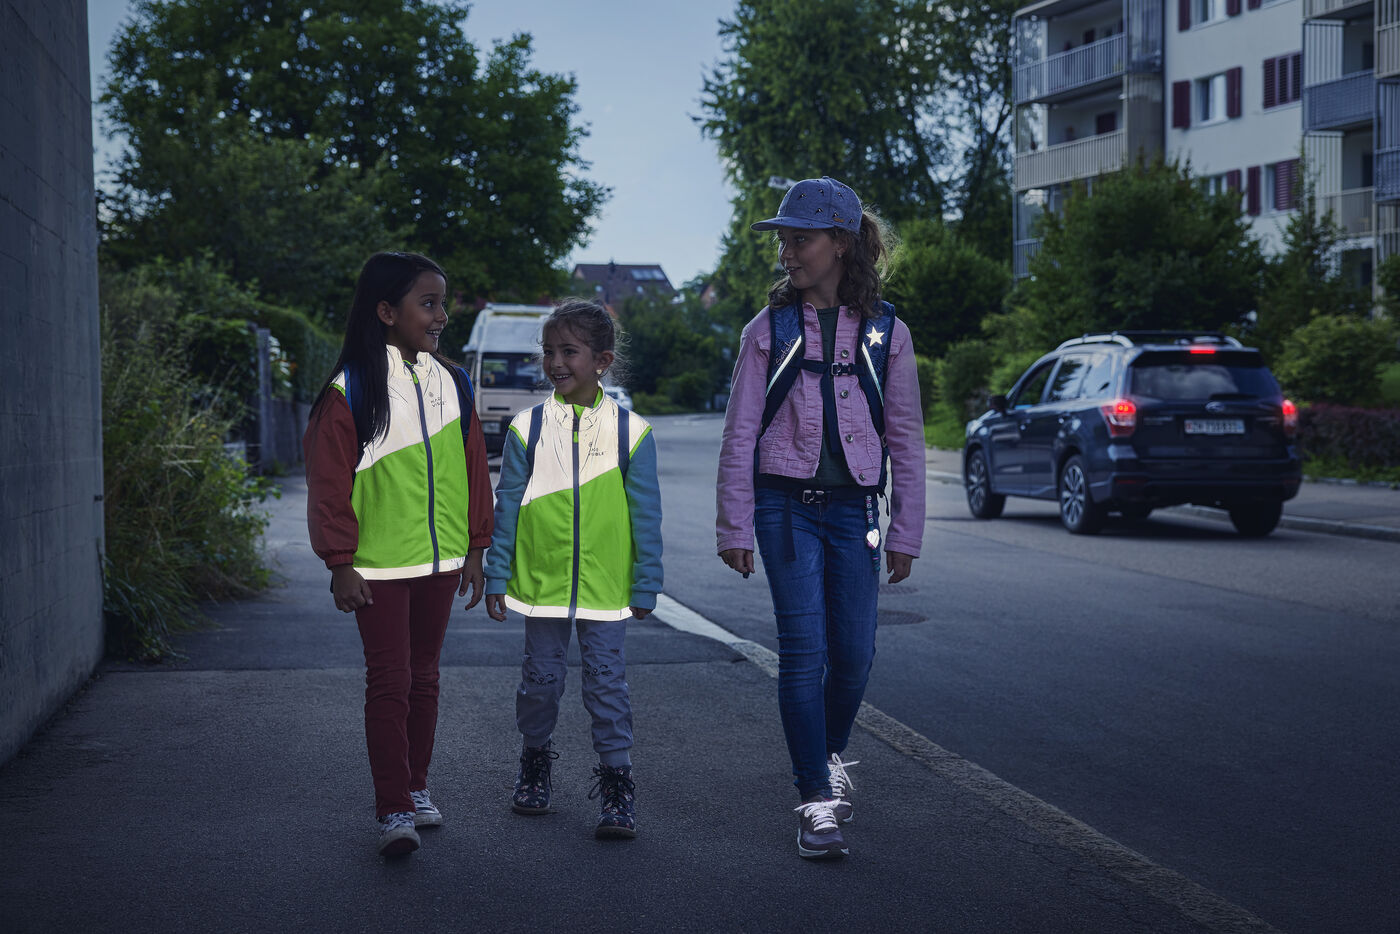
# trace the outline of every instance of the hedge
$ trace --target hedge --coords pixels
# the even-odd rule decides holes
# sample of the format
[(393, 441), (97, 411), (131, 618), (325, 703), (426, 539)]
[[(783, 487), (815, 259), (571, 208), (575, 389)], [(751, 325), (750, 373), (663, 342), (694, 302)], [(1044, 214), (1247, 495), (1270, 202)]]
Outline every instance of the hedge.
[(1400, 409), (1369, 409), (1327, 404), (1316, 404), (1299, 410), (1299, 441), (1304, 457), (1325, 460), (1337, 460), (1360, 467), (1400, 467)]

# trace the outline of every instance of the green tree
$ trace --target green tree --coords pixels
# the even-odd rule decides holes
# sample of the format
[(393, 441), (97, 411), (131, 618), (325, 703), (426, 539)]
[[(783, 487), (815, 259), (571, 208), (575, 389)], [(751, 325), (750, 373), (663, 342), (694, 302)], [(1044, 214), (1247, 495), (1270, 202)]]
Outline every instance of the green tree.
[(981, 322), (986, 315), (999, 311), (1011, 284), (1008, 266), (988, 258), (952, 228), (933, 220), (914, 220), (900, 227), (901, 245), (896, 263), (883, 295), (896, 306), (898, 313), (910, 328), (918, 354), (941, 356), (952, 343), (981, 335)]
[(646, 295), (629, 298), (622, 303), (618, 315), (625, 335), (623, 383), (631, 390), (640, 411), (693, 410), (704, 408), (729, 375), (729, 363), (724, 353), (728, 338), (714, 323), (700, 301), (698, 288), (687, 284), (675, 299)]
[(1258, 242), (1252, 238), (1236, 192), (1210, 195), (1190, 176), (1188, 167), (1159, 161), (1150, 165), (1138, 165), (1094, 180), (1092, 193), (1082, 184), (1068, 200), (1062, 214), (1046, 213), (1041, 222), (1042, 250), (1009, 300), (1012, 310), (989, 323), (1007, 351), (1050, 346), (1070, 335), (1114, 329), (1218, 329), (1237, 324), (1254, 310), (1266, 266)]
[[(258, 138), (297, 141), (319, 157), (307, 188), (346, 187), (347, 174), (358, 178), (347, 197), (371, 196), (382, 207), (385, 236), (406, 230), (408, 246), (424, 250), (448, 268), (454, 287), (469, 296), (532, 296), (557, 285), (556, 263), (587, 236), (587, 223), (606, 197), (606, 189), (580, 176), (587, 167), (577, 153), (584, 130), (577, 122), (573, 79), (532, 68), (530, 37), (519, 35), (481, 56), (464, 31), (470, 4), (456, 0), (325, 0), (314, 4), (289, 0), (140, 0), (109, 54), (112, 76), (102, 98), (112, 125), (126, 134), (130, 145), (118, 168), (117, 226), (124, 226), (166, 209), (172, 199), (171, 158), (210, 162), (219, 158), (218, 142), (240, 129)], [(196, 240), (202, 246), (218, 238), (208, 228)], [(221, 213), (210, 211), (208, 227), (221, 225)]]

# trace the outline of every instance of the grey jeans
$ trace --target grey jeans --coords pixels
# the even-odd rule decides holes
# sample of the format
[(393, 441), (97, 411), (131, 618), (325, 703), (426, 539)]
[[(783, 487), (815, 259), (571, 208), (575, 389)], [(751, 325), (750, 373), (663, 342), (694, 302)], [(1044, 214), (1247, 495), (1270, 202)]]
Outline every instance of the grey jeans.
[[(610, 766), (630, 765), (630, 752), (633, 742), (629, 688), (625, 679), (624, 639), (627, 621), (597, 621), (576, 620), (582, 666), (582, 696), (584, 705), (591, 717), (593, 746), (603, 764)], [(542, 746), (550, 740), (556, 723), (567, 671), (567, 651), (570, 639), (570, 619), (526, 619), (525, 624), (525, 652), (522, 664), (522, 677), (516, 697), (517, 724), (527, 746)]]

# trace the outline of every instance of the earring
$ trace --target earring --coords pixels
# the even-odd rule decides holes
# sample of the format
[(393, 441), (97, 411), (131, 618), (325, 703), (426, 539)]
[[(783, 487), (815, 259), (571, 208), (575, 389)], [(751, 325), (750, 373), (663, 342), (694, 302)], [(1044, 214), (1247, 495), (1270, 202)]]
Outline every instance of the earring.
[(604, 370), (600, 369), (595, 371), (596, 375), (601, 376), (604, 372)]

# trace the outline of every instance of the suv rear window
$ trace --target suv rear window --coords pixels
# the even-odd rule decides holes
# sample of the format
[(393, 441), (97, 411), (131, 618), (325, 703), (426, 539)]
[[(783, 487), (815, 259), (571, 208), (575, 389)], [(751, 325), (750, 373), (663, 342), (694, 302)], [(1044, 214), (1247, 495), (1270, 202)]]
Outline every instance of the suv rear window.
[(1134, 395), (1169, 401), (1221, 398), (1260, 398), (1280, 395), (1279, 386), (1257, 353), (1219, 352), (1208, 354), (1197, 354), (1186, 351), (1159, 351), (1142, 353), (1131, 365), (1130, 392)]

